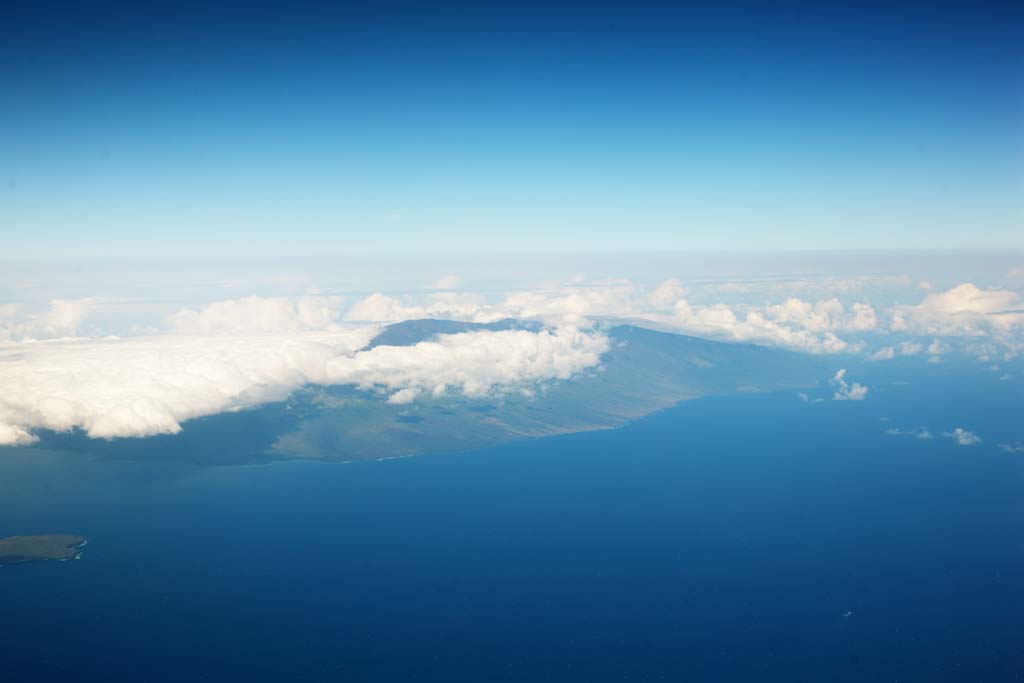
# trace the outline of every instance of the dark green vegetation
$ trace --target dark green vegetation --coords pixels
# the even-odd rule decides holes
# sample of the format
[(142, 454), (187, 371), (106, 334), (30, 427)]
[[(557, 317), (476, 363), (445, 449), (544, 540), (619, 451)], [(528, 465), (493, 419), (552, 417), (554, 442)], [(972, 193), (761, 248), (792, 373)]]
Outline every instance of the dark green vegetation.
[(15, 536), (0, 538), (0, 565), (18, 564), (27, 562), (52, 560), (61, 561), (77, 558), (86, 541), (79, 536), (64, 534), (55, 534), (51, 535)]
[[(613, 346), (602, 359), (602, 364), (568, 381), (549, 383), (530, 397), (514, 391), (486, 402), (450, 396), (439, 400), (424, 398), (407, 405), (389, 405), (379, 397), (345, 387), (311, 388), (294, 397), (302, 414), (299, 426), (276, 441), (273, 451), (281, 455), (346, 461), (470, 449), (522, 439), (616, 427), (679, 402), (700, 397), (813, 386), (828, 372), (822, 358), (747, 344), (722, 343), (620, 324), (607, 330)], [(449, 321), (419, 320), (392, 325), (381, 334), (392, 344), (413, 344), (438, 334), (454, 332)]]

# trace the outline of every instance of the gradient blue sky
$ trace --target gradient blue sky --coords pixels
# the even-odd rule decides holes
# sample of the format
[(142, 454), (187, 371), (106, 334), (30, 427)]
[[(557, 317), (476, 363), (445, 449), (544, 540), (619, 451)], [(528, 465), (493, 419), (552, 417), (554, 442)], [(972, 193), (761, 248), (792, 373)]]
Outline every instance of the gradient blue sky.
[(1019, 7), (974, 2), (921, 7), (921, 3), (818, 9), (734, 6), (709, 10), (543, 4), (481, 9), (477, 3), (318, 10), (290, 2), (285, 10), (246, 4), (205, 11), (182, 5), (163, 13), (115, 3), (87, 9), (49, 5), (6, 15), (0, 30), (0, 229), (4, 258), (642, 250), (1022, 247), (1024, 242), (1024, 16)]

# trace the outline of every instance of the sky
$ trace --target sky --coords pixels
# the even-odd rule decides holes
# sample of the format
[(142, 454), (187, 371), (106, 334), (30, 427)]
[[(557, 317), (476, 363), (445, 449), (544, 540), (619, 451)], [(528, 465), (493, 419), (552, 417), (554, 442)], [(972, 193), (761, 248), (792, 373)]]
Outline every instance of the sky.
[[(5, 14), (0, 30), (0, 394), (0, 445), (35, 443), (41, 430), (80, 430), (96, 439), (175, 433), (191, 419), (281, 399), (305, 385), (353, 385), (395, 404), (455, 395), (475, 400), (535, 390), (600, 367), (610, 346), (608, 326), (625, 322), (672, 333), (782, 348), (834, 359), (829, 377), (836, 400), (869, 400), (870, 388), (844, 369), (876, 363), (941, 363), (964, 358), (1012, 384), (1024, 372), (1024, 9), (985, 3), (804, 6), (781, 3), (686, 5), (341, 3), (327, 10), (297, 2), (273, 7), (256, 3), (155, 7), (126, 3), (21, 6)], [(427, 318), (485, 324), (511, 317), (531, 324), (520, 330), (473, 329), (408, 347), (366, 346), (385, 325)]]
[(156, 9), (115, 2), (86, 7), (39, 4), (7, 11), (0, 29), (0, 231), (3, 259), (323, 256), (352, 254), (429, 255), (567, 252), (854, 249), (1020, 249), (1024, 243), (1024, 17), (1020, 5), (977, 3), (887, 3), (808, 8), (769, 3), (703, 8), (599, 4), (363, 3), (326, 10), (293, 3), (273, 8), (251, 3), (204, 8), (182, 4)]

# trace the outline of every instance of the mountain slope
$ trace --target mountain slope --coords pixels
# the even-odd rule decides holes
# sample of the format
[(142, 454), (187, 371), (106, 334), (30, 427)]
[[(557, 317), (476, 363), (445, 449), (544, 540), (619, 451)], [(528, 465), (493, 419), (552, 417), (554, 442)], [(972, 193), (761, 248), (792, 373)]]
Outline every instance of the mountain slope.
[[(827, 373), (826, 365), (820, 357), (745, 344), (724, 343), (619, 324), (607, 330), (613, 346), (602, 359), (601, 365), (569, 380), (546, 385), (532, 397), (513, 392), (490, 401), (473, 401), (460, 397), (419, 400), (411, 404), (393, 405), (350, 387), (309, 388), (296, 397), (304, 407), (299, 428), (279, 438), (273, 450), (280, 455), (338, 460), (370, 459), (475, 448), (525, 438), (616, 427), (681, 401), (706, 396), (812, 386)], [(385, 329), (372, 345), (379, 345), (382, 338), (393, 345), (413, 344), (440, 334), (484, 328), (473, 324), (423, 320), (397, 324)], [(487, 329), (515, 329), (522, 323), (502, 321)]]

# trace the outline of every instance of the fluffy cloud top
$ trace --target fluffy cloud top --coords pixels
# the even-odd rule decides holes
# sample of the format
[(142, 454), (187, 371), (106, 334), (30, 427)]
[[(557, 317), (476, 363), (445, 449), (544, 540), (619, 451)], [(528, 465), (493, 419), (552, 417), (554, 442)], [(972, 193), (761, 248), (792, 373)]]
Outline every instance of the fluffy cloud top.
[(846, 374), (846, 369), (840, 369), (830, 381), (835, 389), (833, 397), (834, 400), (844, 400), (859, 401), (864, 399), (869, 391), (867, 387), (857, 383), (848, 383), (845, 378)]
[(377, 387), (394, 392), (389, 399), (393, 402), (408, 402), (424, 391), (436, 397), (454, 389), (470, 397), (484, 396), (501, 387), (518, 386), (556, 379), (567, 379), (583, 369), (598, 365), (601, 356), (609, 347), (609, 340), (602, 334), (589, 334), (570, 326), (553, 331), (530, 332), (519, 330), (473, 332), (440, 336), (436, 341), (425, 341), (412, 346), (377, 346), (370, 350), (332, 359), (326, 366), (327, 382), (353, 384), (365, 389)]
[(1023, 349), (1020, 338), (1024, 325), (1024, 304), (1017, 293), (1007, 290), (991, 289), (983, 290), (970, 283), (964, 283), (945, 292), (929, 294), (920, 304), (913, 306), (900, 306), (893, 309), (891, 326), (892, 330), (924, 335), (945, 336), (967, 336), (971, 337), (990, 336), (1016, 353)]
[(705, 306), (693, 306), (684, 298), (675, 303), (674, 319), (669, 321), (678, 329), (691, 334), (715, 337), (735, 341), (765, 343), (815, 353), (838, 353), (849, 349), (850, 345), (828, 328), (834, 325), (834, 329), (841, 329), (844, 324), (823, 313), (823, 302), (816, 305), (790, 298), (784, 305), (742, 310), (720, 304)]
[(0, 384), (6, 388), (0, 399), (0, 443), (30, 443), (32, 428), (63, 430), (80, 427), (93, 437), (137, 436), (179, 432), (181, 420), (231, 410), (278, 398), (307, 382), (323, 382), (327, 363), (339, 354), (353, 353), (373, 337), (373, 327), (343, 332), (244, 336), (206, 336), (169, 335), (120, 339), (85, 339), (0, 345)]

